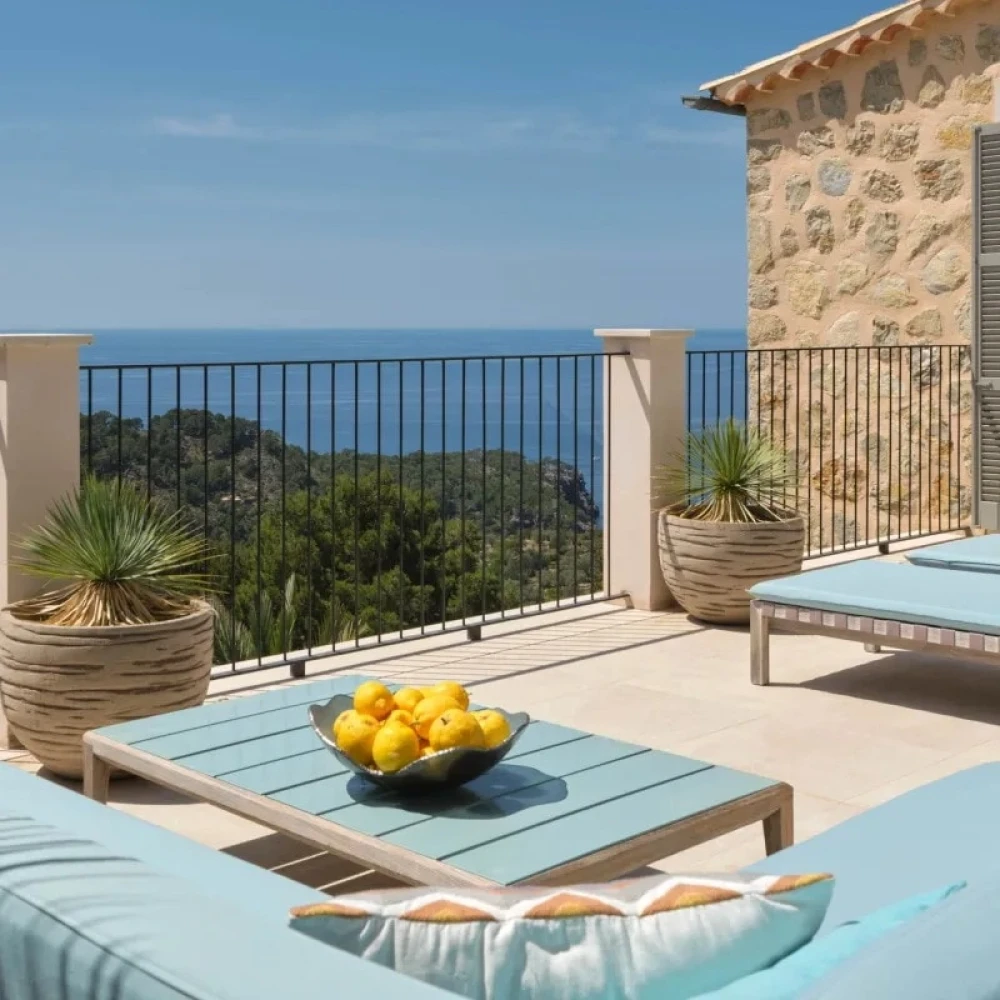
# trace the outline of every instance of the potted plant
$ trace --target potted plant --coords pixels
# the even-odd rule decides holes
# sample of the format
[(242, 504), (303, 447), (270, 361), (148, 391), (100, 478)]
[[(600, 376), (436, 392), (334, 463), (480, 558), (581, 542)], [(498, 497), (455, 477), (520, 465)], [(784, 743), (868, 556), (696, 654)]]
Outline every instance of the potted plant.
[(26, 572), (46, 578), (54, 588), (0, 611), (0, 703), (12, 734), (45, 766), (60, 776), (79, 778), (82, 773), (82, 736), (86, 731), (110, 724), (201, 704), (207, 693), (212, 663), (214, 612), (201, 598), (207, 586), (205, 543), (186, 526), (181, 513), (169, 513), (127, 483), (88, 478), (77, 493), (56, 503), (46, 522), (23, 540), (21, 566)]
[(761, 581), (800, 572), (805, 548), (805, 519), (787, 507), (786, 498), (795, 478), (788, 456), (757, 431), (730, 419), (689, 434), (685, 449), (660, 474), (664, 494), (674, 502), (659, 512), (658, 537), (661, 569), (668, 588), (682, 608), (696, 618), (715, 623), (743, 623), (749, 621), (749, 588)]

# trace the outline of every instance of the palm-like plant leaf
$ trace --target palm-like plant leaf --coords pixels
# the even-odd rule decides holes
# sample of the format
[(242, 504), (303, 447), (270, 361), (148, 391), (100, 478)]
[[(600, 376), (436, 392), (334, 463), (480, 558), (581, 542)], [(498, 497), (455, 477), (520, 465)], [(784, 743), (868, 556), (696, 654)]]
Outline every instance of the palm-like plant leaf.
[(16, 605), (18, 615), (52, 624), (79, 627), (134, 625), (166, 620), (190, 613), (193, 599), (208, 589), (208, 576), (198, 568), (206, 564), (207, 554), (204, 541), (190, 530), (180, 512), (171, 513), (141, 495), (135, 487), (124, 481), (102, 481), (90, 476), (73, 496), (56, 501), (45, 522), (21, 542), (20, 568), (62, 586), (58, 589)]
[(786, 455), (758, 431), (731, 418), (688, 434), (685, 450), (675, 456), (658, 477), (661, 488), (671, 501), (670, 511), (683, 517), (720, 522), (751, 522), (784, 520), (788, 515), (786, 498), (795, 481), (795, 471)]

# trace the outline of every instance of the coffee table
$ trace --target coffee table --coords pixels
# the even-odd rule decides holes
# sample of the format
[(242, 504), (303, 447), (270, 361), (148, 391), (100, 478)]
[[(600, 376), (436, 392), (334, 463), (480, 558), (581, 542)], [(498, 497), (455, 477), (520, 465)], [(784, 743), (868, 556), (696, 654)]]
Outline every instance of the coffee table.
[(343, 856), (413, 885), (484, 886), (605, 881), (750, 824), (761, 821), (767, 854), (790, 845), (793, 839), (792, 788), (784, 783), (544, 722), (532, 722), (508, 757), (490, 772), (461, 789), (415, 799), (398, 797), (344, 770), (314, 734), (307, 717), (307, 706), (353, 690), (365, 677), (349, 676), (281, 689), (107, 727), (85, 735), (85, 794), (106, 802), (111, 770), (117, 768), (252, 820), (319, 849)]

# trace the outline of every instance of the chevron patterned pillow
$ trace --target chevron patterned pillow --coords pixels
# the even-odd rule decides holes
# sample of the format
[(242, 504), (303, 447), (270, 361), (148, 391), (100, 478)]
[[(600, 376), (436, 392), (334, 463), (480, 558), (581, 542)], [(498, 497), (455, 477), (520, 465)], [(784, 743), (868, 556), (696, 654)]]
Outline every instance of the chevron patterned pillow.
[(832, 875), (814, 874), (790, 876), (662, 875), (600, 885), (559, 888), (519, 887), (508, 889), (408, 889), (346, 896), (292, 910), (292, 926), (313, 938), (475, 1000), (647, 1000), (682, 1000), (723, 986), (770, 965), (809, 941), (821, 924), (833, 890)]

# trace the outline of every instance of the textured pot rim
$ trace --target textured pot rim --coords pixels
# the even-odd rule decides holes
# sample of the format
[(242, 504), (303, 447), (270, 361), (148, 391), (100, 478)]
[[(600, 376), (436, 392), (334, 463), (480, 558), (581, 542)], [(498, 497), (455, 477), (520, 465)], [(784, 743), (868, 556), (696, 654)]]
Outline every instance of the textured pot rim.
[(192, 601), (193, 611), (177, 618), (135, 625), (75, 627), (47, 624), (20, 617), (13, 613), (13, 605), (9, 605), (0, 610), (0, 619), (3, 623), (12, 622), (39, 635), (104, 638), (140, 636), (147, 632), (180, 631), (208, 617), (214, 617), (215, 611), (207, 601), (197, 599)]
[(805, 525), (805, 517), (798, 513), (787, 511), (791, 516), (778, 521), (734, 522), (724, 521), (710, 521), (683, 517), (673, 513), (666, 509), (662, 509), (659, 513), (661, 519), (673, 523), (727, 531), (767, 530), (784, 529)]

